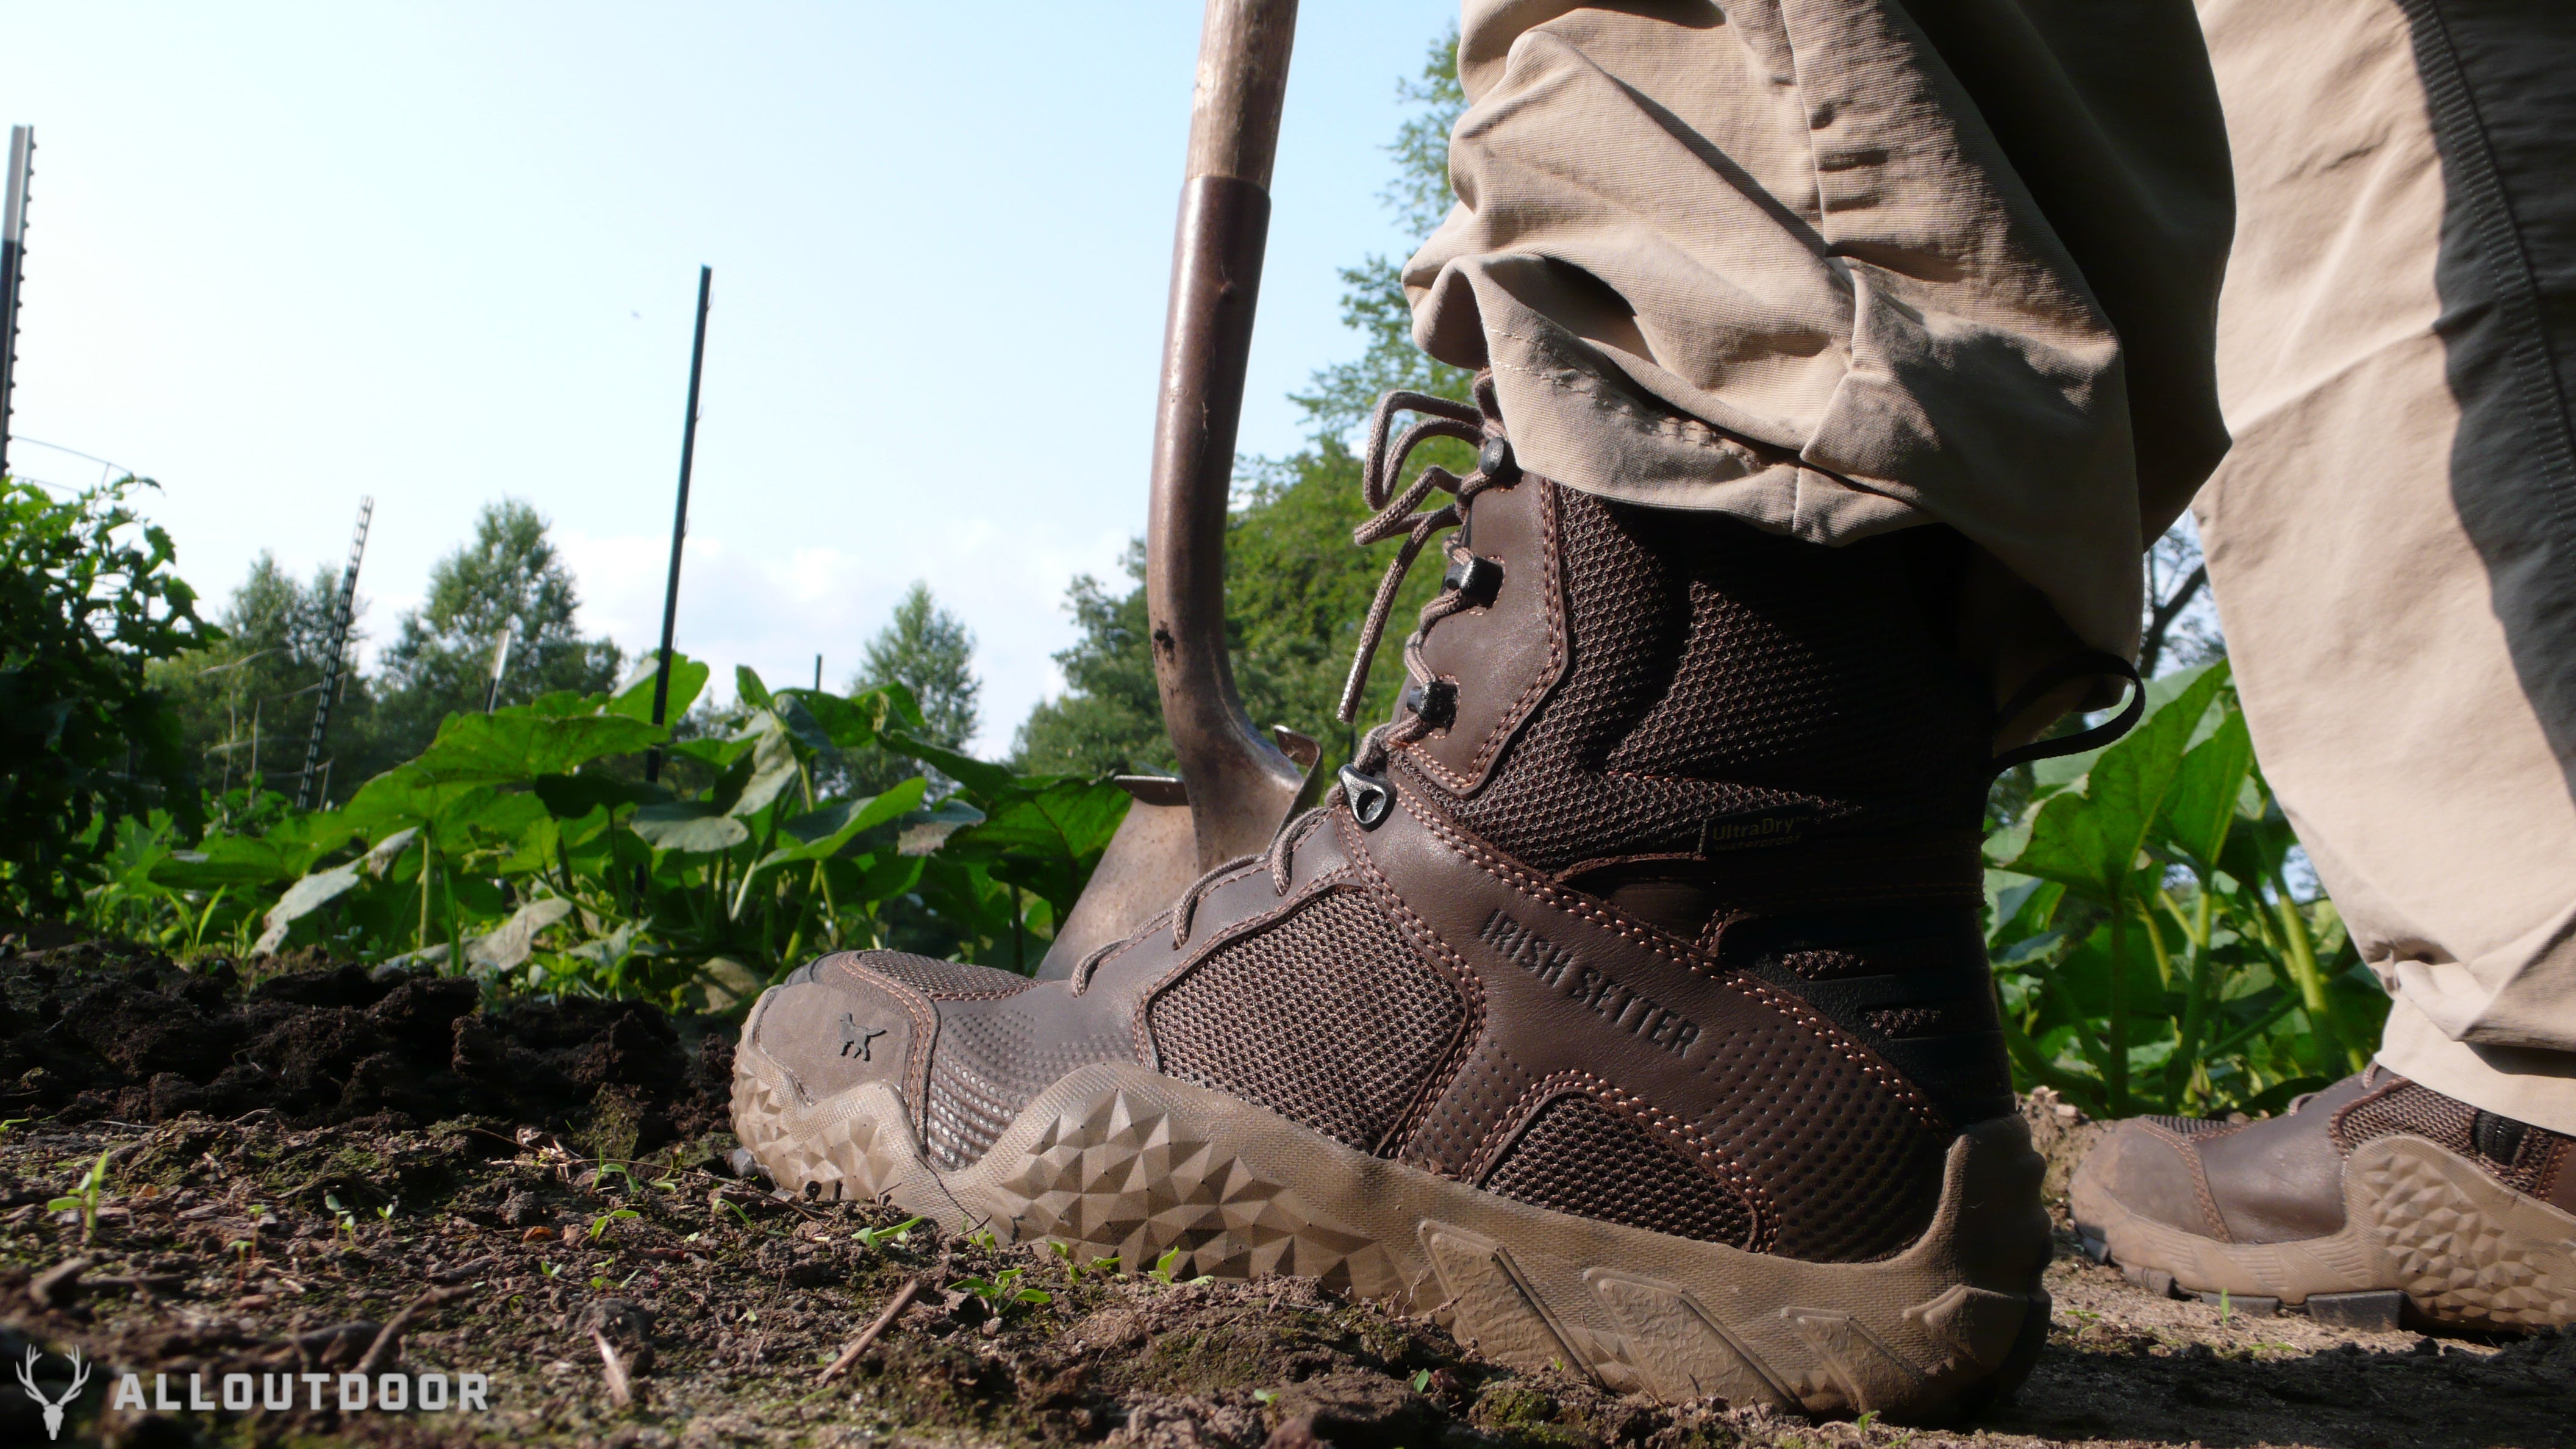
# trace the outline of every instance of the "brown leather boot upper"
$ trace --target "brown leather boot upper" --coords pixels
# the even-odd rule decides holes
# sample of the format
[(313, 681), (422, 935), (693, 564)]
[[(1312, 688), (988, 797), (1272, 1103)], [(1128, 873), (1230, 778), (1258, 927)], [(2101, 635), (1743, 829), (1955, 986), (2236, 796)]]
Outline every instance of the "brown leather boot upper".
[[(2148, 1116), (2122, 1122), (2095, 1147), (2083, 1170), (2101, 1190), (2133, 1213), (2192, 1234), (2231, 1244), (2286, 1243), (2328, 1237), (2345, 1227), (2344, 1160), (2365, 1141), (2398, 1134), (2422, 1137), (2470, 1162), (2506, 1188), (2576, 1212), (2576, 1140), (2478, 1109), (2376, 1066), (2302, 1100), (2282, 1116), (2237, 1123)], [(2077, 1228), (2098, 1237), (2098, 1228), (2079, 1217)]]
[[(810, 1101), (874, 1079), (899, 1089), (933, 1165), (952, 1170), (980, 1159), (1036, 1093), (1088, 1062), (1125, 1061), (1236, 1096), (1349, 1146), (1542, 1207), (1819, 1262), (1882, 1259), (1920, 1236), (1940, 1196), (1944, 1157), (1961, 1126), (2010, 1113), (2012, 1098), (1977, 921), (1985, 720), (1979, 690), (1940, 648), (1942, 621), (1916, 581), (1923, 541), (1889, 538), (1829, 550), (1714, 517), (1634, 508), (1571, 492), (1519, 469), (1490, 415), (1481, 469), (1464, 481), (1447, 583), (1406, 650), (1414, 686), (1327, 806), (1285, 829), (1269, 854), (1212, 872), (1167, 914), (1055, 983), (882, 951), (831, 956), (796, 974), (758, 1020), (759, 1047), (786, 1065)], [(1385, 468), (1382, 421), (1371, 472)]]

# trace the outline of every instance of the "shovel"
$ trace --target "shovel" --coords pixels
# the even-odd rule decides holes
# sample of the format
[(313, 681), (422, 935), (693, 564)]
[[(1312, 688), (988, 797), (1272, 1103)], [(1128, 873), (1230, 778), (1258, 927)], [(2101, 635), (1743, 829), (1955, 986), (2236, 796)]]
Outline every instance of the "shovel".
[(1319, 750), (1312, 740), (1281, 728), (1266, 737), (1251, 721), (1239, 697), (1224, 638), (1224, 540), (1238, 423), (1270, 210), (1268, 193), (1294, 30), (1296, 0), (1208, 0), (1199, 55), (1185, 177), (1179, 211), (1151, 470), (1146, 583), (1156, 681), (1180, 777), (1121, 777), (1135, 801), (1036, 974), (1059, 979), (1096, 948), (1123, 937), (1171, 904), (1206, 868), (1263, 849), (1306, 790)]

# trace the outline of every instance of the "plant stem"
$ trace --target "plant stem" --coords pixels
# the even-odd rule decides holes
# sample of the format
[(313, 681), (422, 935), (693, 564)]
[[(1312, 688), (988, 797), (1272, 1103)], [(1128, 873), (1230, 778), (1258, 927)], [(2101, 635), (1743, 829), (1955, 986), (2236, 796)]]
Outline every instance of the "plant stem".
[(2162, 939), (2152, 905), (2143, 898), (2134, 901), (2138, 918), (2148, 938), (2159, 973), (2161, 985), (2168, 990), (2172, 989), (2174, 981), (2174, 968), (2169, 948)]
[(421, 901), (415, 939), (415, 953), (425, 951), (430, 918), (432, 873), (435, 863), (434, 834), (430, 823), (424, 822), (421, 828), (421, 842), (423, 853), (420, 881)]
[(2203, 1064), (2198, 1048), (2206, 1028), (2207, 1005), (2212, 992), (2213, 961), (2209, 947), (2210, 891), (2205, 873), (2200, 875), (2195, 914), (2188, 919), (2167, 891), (2158, 892), (2163, 904), (2183, 929), (2191, 950), (2186, 979), (2185, 1007), (2174, 1056), (2169, 1060), (2166, 1072), (2166, 1096), (2169, 1103), (2179, 1106), (2189, 1083)]
[(2359, 1071), (2368, 1063), (2360, 1053), (2343, 1045), (2332, 1019), (2325, 984), (2304, 915), (2281, 878), (2276, 873), (2273, 884), (2277, 893), (2276, 909), (2286, 950), (2285, 959), (2295, 980), (2318, 1045), (2319, 1054), (2330, 1070), (2339, 1059), (2348, 1063), (2350, 1070)]
[(2129, 907), (2126, 878), (2114, 882), (2112, 906), (2108, 922), (2110, 1002), (2105, 1044), (2106, 1083), (2112, 1114), (2116, 1117), (2130, 1116), (2129, 1063), (2129, 1010), (2127, 998), (2127, 952), (2126, 929)]

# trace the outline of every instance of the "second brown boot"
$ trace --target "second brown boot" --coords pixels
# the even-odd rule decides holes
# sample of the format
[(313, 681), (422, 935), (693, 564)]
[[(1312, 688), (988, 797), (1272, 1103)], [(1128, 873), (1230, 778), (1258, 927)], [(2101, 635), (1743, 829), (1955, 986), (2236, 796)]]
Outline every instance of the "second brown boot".
[[(1718, 517), (1632, 508), (1567, 490), (1517, 468), (1498, 418), (1427, 399), (1408, 400), (1483, 452), (1470, 478), (1435, 473), (1393, 500), (1386, 483), (1403, 452), (1381, 415), (1369, 455), (1371, 502), (1411, 551), (1452, 523), (1446, 583), (1404, 651), (1411, 687), (1324, 807), (1287, 827), (1267, 854), (1212, 871), (1159, 919), (1052, 982), (884, 951), (825, 957), (760, 998), (736, 1054), (735, 1128), (782, 1184), (814, 1195), (877, 1198), (1017, 1241), (1051, 1239), (1140, 1268), (1177, 1249), (1186, 1273), (1299, 1275), (1442, 1317), (1496, 1360), (1568, 1367), (1667, 1398), (1925, 1418), (1973, 1407), (2024, 1373), (2047, 1328), (2039, 1165), (2013, 1104), (1977, 920), (1986, 723), (1981, 694), (1940, 648), (1938, 553), (1918, 537), (1823, 549)], [(1457, 501), (1413, 514), (1436, 488)]]
[(2239, 1124), (2153, 1116), (2121, 1122), (2088, 1156), (2071, 1182), (2073, 1216), (2089, 1250), (2155, 1291), (2229, 1298), (2261, 1312), (2284, 1304), (2339, 1326), (2388, 1331), (2409, 1323), (2491, 1329), (2528, 1329), (2576, 1324), (2576, 1140), (2479, 1109), (2375, 1066), (2302, 1101), (2284, 1116)]

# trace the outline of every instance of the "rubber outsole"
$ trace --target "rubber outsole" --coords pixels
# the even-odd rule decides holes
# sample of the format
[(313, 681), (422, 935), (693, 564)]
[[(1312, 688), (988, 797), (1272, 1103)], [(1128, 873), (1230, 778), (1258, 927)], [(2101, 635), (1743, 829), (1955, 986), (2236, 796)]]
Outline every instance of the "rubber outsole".
[(957, 1231), (984, 1227), (1004, 1241), (1055, 1240), (1137, 1271), (1177, 1247), (1189, 1273), (1229, 1277), (1292, 1274), (1441, 1320), (1490, 1359), (1526, 1369), (1556, 1365), (1589, 1373), (1613, 1391), (1645, 1391), (1672, 1403), (1709, 1398), (1826, 1414), (1874, 1411), (1887, 1418), (1926, 1423), (1972, 1411), (2018, 1385), (2045, 1339), (2050, 1303), (2039, 1282), (2051, 1245), (2037, 1190), (2042, 1165), (2017, 1117), (1976, 1125), (1953, 1145), (1933, 1226), (1901, 1255), (1863, 1264), (1802, 1263), (1535, 1208), (1345, 1147), (1244, 1101), (1127, 1065), (1085, 1066), (1038, 1095), (977, 1164), (946, 1174), (928, 1165), (896, 1091), (876, 1082), (809, 1104), (786, 1071), (752, 1046), (747, 1028), (734, 1083), (735, 1132), (784, 1188), (829, 1197), (884, 1200)]
[(2378, 1323), (2387, 1317), (2385, 1293), (2400, 1293), (2423, 1322), (2454, 1327), (2523, 1330), (2576, 1323), (2576, 1217), (2506, 1187), (2456, 1155), (2421, 1137), (2391, 1135), (2355, 1148), (2344, 1166), (2345, 1227), (2331, 1236), (2276, 1244), (2227, 1244), (2142, 1217), (2110, 1194), (2085, 1166), (2077, 1171), (2070, 1191), (2079, 1233), (2102, 1244), (2105, 1255), (2142, 1283), (2169, 1283), (2171, 1291), (2240, 1299), (2273, 1298), (2292, 1308), (2327, 1299), (2321, 1320)]

